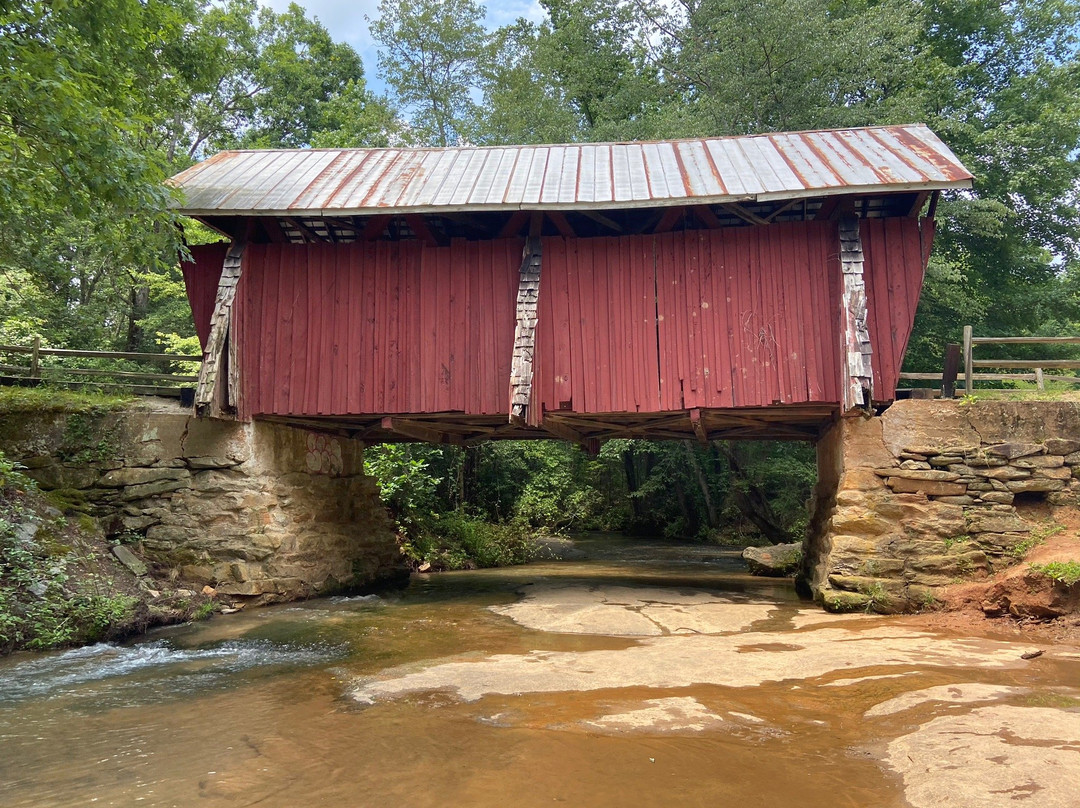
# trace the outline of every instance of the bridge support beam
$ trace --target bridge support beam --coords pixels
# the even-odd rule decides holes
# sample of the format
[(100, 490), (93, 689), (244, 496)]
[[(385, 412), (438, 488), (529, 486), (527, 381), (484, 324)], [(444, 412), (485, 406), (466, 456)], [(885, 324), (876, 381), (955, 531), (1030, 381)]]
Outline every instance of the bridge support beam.
[(853, 215), (843, 215), (839, 223), (842, 274), (841, 319), (843, 339), (842, 350), (844, 377), (842, 381), (842, 412), (847, 413), (857, 409), (868, 409), (872, 406), (873, 386), (872, 351), (867, 320), (868, 316), (864, 275), (864, 259), (859, 228), (859, 219)]
[[(201, 416), (220, 415), (225, 406), (235, 406), (238, 384), (235, 346), (229, 336), (231, 330), (233, 306), (237, 287), (242, 271), (242, 259), (246, 244), (241, 241), (235, 241), (227, 253), (218, 285), (214, 308), (211, 318), (211, 328), (198, 378), (195, 399), (196, 413)], [(218, 378), (223, 355), (227, 346), (229, 350), (228, 361), (228, 389), (223, 396), (218, 395)]]
[(541, 420), (538, 413), (533, 412), (530, 403), (532, 394), (533, 366), (541, 265), (541, 240), (538, 235), (532, 235), (526, 240), (520, 272), (516, 311), (515, 335), (510, 380), (510, 424), (539, 426)]
[(430, 424), (393, 417), (382, 417), (381, 422), (382, 429), (416, 440), (432, 443), (462, 445), (463, 441), (460, 436), (447, 431), (438, 430), (438, 423)]

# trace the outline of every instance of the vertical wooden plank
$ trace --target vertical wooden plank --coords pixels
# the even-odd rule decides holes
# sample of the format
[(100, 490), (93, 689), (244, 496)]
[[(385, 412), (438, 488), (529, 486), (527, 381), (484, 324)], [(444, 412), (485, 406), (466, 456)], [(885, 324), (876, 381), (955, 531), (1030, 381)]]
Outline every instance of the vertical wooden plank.
[(592, 270), (581, 258), (579, 241), (559, 238), (564, 242), (569, 257), (570, 313), (572, 346), (573, 408), (575, 412), (583, 413), (593, 411), (596, 378), (594, 369), (595, 347), (588, 335), (587, 323), (592, 305)]
[(633, 335), (628, 321), (631, 299), (628, 293), (630, 277), (627, 259), (628, 245), (622, 240), (614, 240), (605, 251), (605, 273), (609, 290), (609, 307), (611, 326), (608, 342), (610, 367), (609, 376), (609, 394), (614, 410), (622, 412), (633, 412), (636, 408), (633, 392), (640, 383), (633, 370)]
[(450, 296), (450, 316), (453, 321), (454, 340), (450, 347), (450, 398), (455, 408), (468, 413), (469, 401), (468, 388), (470, 381), (464, 366), (469, 363), (465, 357), (469, 335), (469, 323), (467, 317), (469, 294), (469, 267), (456, 266), (454, 270), (453, 291)]
[(647, 412), (659, 410), (659, 380), (658, 365), (653, 360), (658, 354), (658, 336), (656, 316), (655, 283), (650, 263), (653, 237), (645, 238), (635, 236), (626, 238), (632, 285), (632, 308), (631, 327), (634, 333), (634, 364), (635, 378), (639, 380), (634, 391), (634, 404), (637, 411)]
[(722, 243), (715, 232), (705, 230), (700, 233), (704, 258), (707, 262), (707, 270), (704, 280), (704, 291), (708, 298), (710, 318), (709, 341), (710, 360), (708, 385), (710, 407), (731, 406), (725, 401), (729, 385), (725, 380), (725, 372), (729, 359), (726, 354), (726, 311), (725, 302), (726, 292), (724, 282), (725, 269)]
[(292, 385), (293, 364), (297, 361), (296, 353), (293, 348), (293, 327), (296, 314), (295, 306), (297, 285), (300, 281), (299, 277), (297, 256), (306, 262), (309, 254), (306, 248), (299, 257), (292, 251), (283, 251), (281, 259), (280, 292), (278, 303), (279, 320), (277, 340), (276, 366), (276, 386), (280, 393), (275, 402), (274, 412), (278, 414), (289, 414), (293, 411), (294, 401), (300, 397), (303, 391), (297, 390), (295, 397)]
[(386, 346), (387, 342), (386, 327), (386, 315), (387, 281), (384, 270), (384, 254), (387, 248), (385, 242), (375, 242), (371, 257), (372, 284), (374, 289), (373, 300), (374, 319), (373, 328), (373, 357), (372, 392), (372, 412), (379, 414), (387, 414), (386, 379)]
[(673, 320), (670, 308), (671, 292), (665, 264), (661, 257), (665, 249), (665, 238), (661, 235), (655, 235), (649, 239), (650, 253), (647, 257), (647, 264), (651, 264), (655, 288), (657, 311), (658, 368), (659, 388), (659, 410), (664, 411), (674, 409), (672, 395), (671, 351)]
[(349, 268), (345, 244), (331, 250), (328, 256), (330, 269), (334, 274), (334, 327), (333, 356), (334, 360), (333, 387), (329, 412), (335, 415), (349, 413)]
[(556, 410), (560, 408), (562, 402), (570, 400), (573, 394), (571, 355), (568, 262), (564, 241), (544, 238), (542, 248), (545, 259), (545, 274), (551, 279), (552, 327), (552, 349), (549, 355), (552, 359), (553, 385), (553, 397), (549, 403), (551, 409)]
[(263, 252), (258, 260), (259, 271), (253, 280), (252, 293), (255, 312), (252, 321), (252, 350), (258, 355), (255, 364), (249, 366), (255, 374), (256, 380), (252, 385), (252, 394), (248, 399), (252, 414), (261, 414), (266, 412), (266, 382), (268, 364), (266, 354), (270, 341), (267, 335), (271, 333), (273, 327), (266, 313), (268, 289), (272, 282), (273, 272), (272, 268), (273, 260), (272, 251), (266, 247), (260, 247)]
[(821, 373), (817, 333), (821, 323), (813, 301), (811, 286), (812, 280), (812, 273), (810, 241), (814, 239), (814, 233), (804, 226), (799, 237), (795, 240), (792, 258), (796, 290), (796, 304), (802, 315), (802, 323), (800, 329), (800, 338), (802, 342), (802, 357), (805, 363), (800, 390), (802, 400), (808, 402), (817, 401), (820, 394), (817, 383)]
[(361, 329), (360, 354), (363, 360), (363, 369), (360, 375), (361, 412), (374, 414), (378, 412), (375, 396), (378, 374), (376, 324), (376, 278), (374, 268), (374, 259), (377, 248), (376, 244), (364, 243), (357, 249), (361, 256), (360, 270), (361, 292)]
[[(316, 319), (311, 323), (311, 337), (304, 343), (307, 349), (302, 358), (313, 378), (311, 385), (315, 393), (313, 405), (307, 412), (314, 414), (322, 414), (328, 411), (332, 388), (332, 378), (334, 371), (332, 353), (332, 337), (334, 326), (333, 287), (332, 267), (328, 261), (328, 252), (334, 248), (327, 245), (310, 245), (308, 249), (309, 259), (309, 271), (304, 277), (296, 279), (307, 285), (309, 293), (315, 300)], [(299, 372), (299, 362), (294, 367), (294, 373)]]
[(345, 299), (346, 303), (346, 313), (344, 343), (344, 349), (347, 365), (344, 405), (346, 413), (361, 413), (359, 401), (359, 375), (361, 356), (358, 345), (360, 312), (359, 314), (360, 297), (357, 282), (357, 242), (339, 247), (338, 269), (346, 275)]
[(787, 296), (787, 264), (785, 260), (785, 249), (790, 236), (790, 229), (781, 224), (775, 231), (772, 226), (762, 228), (762, 236), (771, 242), (769, 274), (772, 299), (772, 313), (771, 322), (774, 337), (772, 357), (777, 383), (777, 393), (774, 399), (784, 403), (791, 403), (794, 381), (792, 352), (798, 362), (797, 342), (791, 338), (800, 312), (789, 310), (786, 304)]
[(421, 412), (436, 412), (438, 366), (438, 333), (437, 310), (439, 303), (437, 296), (437, 274), (433, 259), (434, 252), (427, 249), (411, 250), (413, 260), (417, 261), (420, 267), (421, 291), (421, 319), (424, 338), (419, 354), (422, 394)]
[(321, 268), (318, 254), (311, 249), (315, 245), (306, 244), (283, 248), (286, 255), (291, 252), (298, 258), (302, 255), (303, 265), (293, 260), (282, 266), (288, 266), (290, 280), (302, 285), (306, 288), (304, 317), (307, 323), (307, 340), (302, 344), (293, 344), (291, 336), (285, 344), (286, 354), (279, 355), (278, 360), (282, 365), (288, 364), (290, 374), (294, 367), (298, 368), (302, 365), (305, 369), (305, 386), (296, 388), (295, 395), (291, 396), (290, 410), (298, 414), (313, 414), (317, 412), (319, 385), (325, 372), (315, 357), (323, 320), (321, 293)]
[(620, 255), (620, 270), (623, 276), (621, 286), (625, 307), (621, 316), (621, 322), (627, 336), (626, 347), (627, 353), (622, 365), (626, 380), (622, 395), (627, 412), (637, 412), (647, 408), (649, 385), (655, 386), (655, 380), (651, 380), (646, 373), (645, 345), (642, 336), (646, 324), (639, 291), (644, 285), (639, 257), (640, 252), (631, 240), (622, 237), (618, 240)]
[(831, 355), (832, 361), (830, 380), (834, 385), (832, 400), (840, 401), (843, 394), (843, 367), (847, 359), (841, 350), (842, 330), (842, 322), (840, 314), (843, 282), (839, 256), (840, 250), (839, 235), (834, 225), (828, 237), (827, 250), (829, 271), (827, 275), (828, 300), (833, 313), (828, 316), (832, 323), (835, 345)]
[(314, 376), (318, 371), (308, 360), (311, 354), (310, 343), (318, 338), (317, 324), (312, 323), (312, 313), (318, 311), (320, 304), (317, 288), (312, 289), (311, 266), (314, 259), (310, 252), (310, 245), (283, 245), (276, 247), (281, 257), (281, 265), (291, 281), (291, 296), (293, 332), (287, 345), (287, 355), (278, 357), (279, 370), (284, 371), (287, 364), (290, 382), (287, 406), (280, 413), (299, 413), (308, 412), (306, 397), (315, 389), (317, 382)]

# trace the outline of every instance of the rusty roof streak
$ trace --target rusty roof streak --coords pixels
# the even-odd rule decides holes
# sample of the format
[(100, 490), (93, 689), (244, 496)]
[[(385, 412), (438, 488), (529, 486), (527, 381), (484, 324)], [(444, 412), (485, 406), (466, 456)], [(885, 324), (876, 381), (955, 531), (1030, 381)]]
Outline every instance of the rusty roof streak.
[(951, 151), (923, 124), (670, 141), (409, 149), (333, 149), (224, 151), (176, 175), (169, 183), (181, 189), (186, 199), (177, 209), (187, 215), (287, 215), (338, 216), (380, 213), (436, 213), (444, 211), (604, 209), (712, 204), (737, 201), (792, 199), (837, 195), (971, 188), (972, 176)]

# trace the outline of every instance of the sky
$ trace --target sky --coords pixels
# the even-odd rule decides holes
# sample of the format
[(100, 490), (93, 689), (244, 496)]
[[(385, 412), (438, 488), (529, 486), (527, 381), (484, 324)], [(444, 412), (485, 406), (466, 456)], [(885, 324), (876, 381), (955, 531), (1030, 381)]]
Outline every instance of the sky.
[[(284, 11), (292, 2), (296, 2), (307, 10), (308, 16), (317, 18), (326, 28), (334, 39), (352, 45), (362, 56), (369, 89), (378, 94), (385, 93), (386, 85), (378, 76), (377, 56), (376, 47), (369, 33), (366, 17), (376, 18), (377, 14), (378, 0), (260, 0), (260, 4), (272, 8), (276, 11)], [(485, 4), (487, 11), (485, 22), (488, 28), (492, 30), (522, 17), (538, 22), (544, 18), (544, 11), (537, 0), (495, 0)]]

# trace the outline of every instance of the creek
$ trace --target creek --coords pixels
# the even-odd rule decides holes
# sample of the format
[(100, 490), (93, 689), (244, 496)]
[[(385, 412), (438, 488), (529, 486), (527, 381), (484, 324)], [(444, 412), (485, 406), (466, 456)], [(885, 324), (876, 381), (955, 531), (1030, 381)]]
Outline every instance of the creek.
[(138, 642), (0, 659), (0, 801), (7, 808), (27, 806), (541, 806), (896, 806), (1005, 805), (1074, 806), (1080, 779), (1080, 648), (930, 631), (904, 618), (827, 614), (797, 598), (790, 582), (749, 577), (736, 553), (711, 547), (590, 536), (577, 540), (580, 560), (537, 562), (523, 567), (414, 576), (408, 590), (388, 595), (329, 598), (246, 612), (155, 632)]

